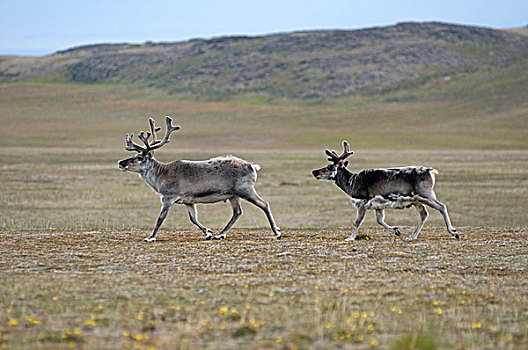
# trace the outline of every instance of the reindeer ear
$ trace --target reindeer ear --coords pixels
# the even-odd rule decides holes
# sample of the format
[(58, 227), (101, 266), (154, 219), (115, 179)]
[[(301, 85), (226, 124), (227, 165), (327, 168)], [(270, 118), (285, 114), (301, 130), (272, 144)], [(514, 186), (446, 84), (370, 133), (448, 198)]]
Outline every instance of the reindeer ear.
[(347, 161), (345, 161), (343, 165), (344, 169), (345, 168), (347, 167), (349, 162)]

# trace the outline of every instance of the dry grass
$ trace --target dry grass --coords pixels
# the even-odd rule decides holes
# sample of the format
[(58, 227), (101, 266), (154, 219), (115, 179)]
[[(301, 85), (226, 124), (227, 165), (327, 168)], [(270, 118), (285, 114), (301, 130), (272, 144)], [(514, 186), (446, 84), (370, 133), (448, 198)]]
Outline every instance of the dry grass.
[(428, 339), (438, 348), (520, 348), (528, 341), (526, 264), (528, 260), (525, 244), (528, 234), (525, 230), (463, 227), (463, 238), (458, 242), (439, 229), (426, 229), (419, 241), (411, 242), (398, 239), (378, 229), (369, 230), (367, 238), (350, 244), (342, 242), (349, 230), (333, 229), (289, 229), (282, 241), (275, 241), (269, 231), (258, 229), (234, 229), (226, 240), (218, 242), (205, 241), (193, 230), (162, 230), (159, 242), (143, 245), (140, 240), (146, 233), (139, 230), (14, 230), (3, 231), (0, 242), (1, 262), (0, 326), (5, 345), (16, 348), (64, 348), (68, 347), (105, 348), (299, 348), (386, 348), (406, 335), (420, 334)]
[[(512, 69), (488, 74), (453, 78), (450, 82), (433, 82), (420, 91), (407, 90), (388, 95), (314, 102), (267, 99), (257, 96), (220, 101), (202, 101), (120, 86), (88, 86), (52, 84), (0, 84), (0, 147), (3, 155), (0, 170), (0, 345), (10, 348), (278, 348), (407, 348), (516, 349), (528, 342), (527, 255), (528, 165), (526, 76)], [(159, 199), (135, 175), (118, 172), (115, 161), (125, 157), (123, 133), (147, 128), (146, 116), (172, 115), (183, 128), (157, 156), (162, 162), (179, 158), (202, 159), (230, 152), (262, 165), (256, 190), (269, 202), (286, 238), (276, 242), (261, 211), (243, 202), (244, 214), (224, 241), (208, 243), (188, 219), (184, 208), (176, 206), (164, 224), (157, 243), (144, 245), (140, 240), (150, 232), (159, 210)], [(439, 214), (433, 211), (418, 241), (408, 242), (383, 231), (370, 212), (360, 233), (365, 239), (349, 244), (342, 240), (349, 235), (355, 212), (342, 192), (330, 183), (314, 181), (309, 171), (325, 164), (324, 148), (338, 148), (345, 137), (353, 144), (352, 170), (413, 164), (429, 165), (438, 169), (436, 193), (448, 205), (454, 225), (462, 232), (460, 242), (449, 237)], [(224, 203), (199, 207), (201, 222), (217, 231), (228, 221), (230, 208)], [(419, 216), (411, 210), (387, 212), (387, 222), (400, 226), (408, 238)], [(502, 81), (489, 78), (500, 73)]]

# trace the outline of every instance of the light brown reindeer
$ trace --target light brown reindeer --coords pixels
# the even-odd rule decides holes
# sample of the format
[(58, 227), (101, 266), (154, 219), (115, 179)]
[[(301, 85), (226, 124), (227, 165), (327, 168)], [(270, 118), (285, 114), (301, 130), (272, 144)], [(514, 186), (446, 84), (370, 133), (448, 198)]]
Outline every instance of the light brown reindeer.
[(343, 152), (340, 156), (334, 151), (325, 150), (331, 164), (323, 168), (312, 171), (313, 176), (319, 180), (331, 180), (348, 195), (351, 202), (357, 209), (357, 217), (355, 223), (355, 230), (346, 240), (354, 240), (364, 219), (367, 210), (372, 209), (376, 211), (378, 223), (398, 236), (402, 234), (397, 227), (387, 225), (384, 220), (384, 209), (402, 209), (414, 206), (420, 214), (421, 219), (412, 236), (412, 240), (417, 238), (428, 216), (428, 213), (424, 204), (439, 211), (443, 217), (449, 233), (458, 239), (459, 235), (451, 224), (446, 205), (437, 200), (433, 189), (435, 182), (434, 174), (438, 173), (436, 169), (419, 166), (411, 166), (399, 168), (379, 169), (368, 169), (356, 174), (349, 172), (346, 168), (348, 163), (344, 160), (353, 153), (347, 141), (343, 141)]
[[(119, 168), (124, 171), (136, 173), (160, 196), (162, 207), (154, 229), (151, 235), (144, 239), (145, 243), (155, 241), (159, 229), (166, 217), (171, 207), (174, 203), (186, 205), (191, 222), (200, 228), (206, 239), (221, 239), (226, 237), (226, 233), (242, 214), (240, 203), (241, 198), (246, 200), (263, 210), (277, 239), (281, 239), (281, 230), (276, 225), (268, 203), (258, 196), (254, 186), (260, 166), (233, 156), (218, 157), (205, 161), (197, 161), (179, 160), (166, 164), (161, 163), (153, 157), (153, 151), (168, 143), (171, 133), (181, 128), (177, 126), (172, 126), (172, 119), (166, 116), (166, 135), (161, 141), (156, 138), (156, 134), (161, 128), (155, 126), (155, 120), (149, 117), (150, 132), (141, 132), (138, 136), (145, 146), (138, 145), (132, 141), (133, 134), (126, 134), (126, 150), (138, 152), (135, 156), (118, 162)], [(213, 236), (212, 231), (201, 224), (197, 219), (196, 203), (212, 203), (229, 200), (232, 207), (233, 214), (231, 219), (220, 233)]]

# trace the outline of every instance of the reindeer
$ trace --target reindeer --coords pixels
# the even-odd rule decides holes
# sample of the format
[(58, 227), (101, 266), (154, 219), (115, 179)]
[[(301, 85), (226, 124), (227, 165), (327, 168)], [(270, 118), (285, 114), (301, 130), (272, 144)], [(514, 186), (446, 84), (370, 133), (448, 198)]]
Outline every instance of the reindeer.
[[(118, 161), (118, 165), (121, 170), (136, 173), (145, 181), (150, 188), (160, 196), (162, 207), (154, 229), (151, 235), (144, 239), (145, 243), (155, 241), (158, 231), (173, 204), (185, 204), (191, 221), (205, 234), (206, 240), (225, 238), (227, 232), (242, 214), (240, 199), (244, 199), (263, 210), (277, 239), (281, 238), (280, 228), (276, 226), (269, 204), (260, 197), (255, 190), (254, 186), (260, 166), (233, 156), (216, 157), (206, 161), (198, 161), (178, 160), (167, 164), (161, 163), (153, 157), (153, 152), (168, 143), (171, 133), (180, 129), (180, 126), (172, 126), (172, 119), (167, 115), (165, 137), (161, 140), (156, 139), (156, 133), (162, 128), (156, 126), (153, 118), (149, 118), (150, 132), (141, 131), (138, 136), (145, 146), (138, 145), (132, 141), (134, 134), (125, 134), (126, 150), (138, 152), (135, 156)], [(233, 212), (232, 218), (220, 233), (214, 236), (211, 230), (200, 223), (197, 217), (196, 203), (214, 203), (219, 201), (230, 202)]]
[(400, 168), (378, 169), (368, 169), (356, 174), (349, 172), (346, 168), (349, 162), (344, 160), (353, 154), (347, 141), (343, 141), (343, 152), (340, 156), (334, 151), (325, 150), (331, 164), (323, 168), (311, 171), (316, 180), (331, 180), (350, 197), (350, 201), (357, 209), (357, 217), (355, 221), (355, 230), (345, 241), (354, 241), (364, 218), (367, 210), (375, 209), (378, 223), (399, 237), (401, 233), (397, 227), (388, 225), (384, 220), (384, 209), (402, 209), (414, 206), (420, 215), (421, 219), (412, 236), (413, 240), (417, 238), (428, 216), (428, 213), (424, 204), (439, 211), (443, 217), (449, 233), (459, 240), (459, 235), (451, 224), (446, 205), (437, 200), (433, 189), (435, 181), (434, 175), (438, 173), (436, 169), (419, 166), (409, 166)]

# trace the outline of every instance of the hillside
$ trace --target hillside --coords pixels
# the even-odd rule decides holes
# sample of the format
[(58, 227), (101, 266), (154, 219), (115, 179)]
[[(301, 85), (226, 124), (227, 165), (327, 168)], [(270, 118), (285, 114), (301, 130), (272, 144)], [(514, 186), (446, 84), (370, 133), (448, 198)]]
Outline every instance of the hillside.
[(78, 47), (43, 57), (0, 57), (0, 81), (14, 81), (32, 79), (86, 83), (120, 82), (152, 86), (173, 93), (190, 93), (200, 95), (229, 95), (245, 93), (266, 93), (272, 95), (295, 97), (339, 96), (354, 94), (374, 93), (422, 84), (431, 78), (448, 76), (508, 65), (528, 58), (528, 38), (513, 32), (438, 23), (403, 23), (394, 26), (350, 31), (317, 31), (270, 35), (259, 37), (227, 37), (171, 43), (146, 43), (142, 45), (118, 44), (107, 44)]

